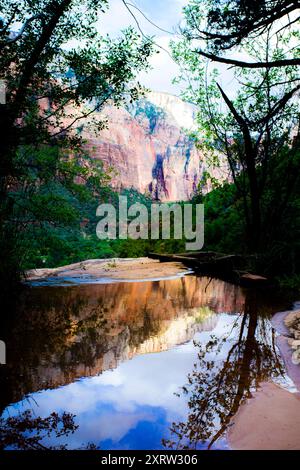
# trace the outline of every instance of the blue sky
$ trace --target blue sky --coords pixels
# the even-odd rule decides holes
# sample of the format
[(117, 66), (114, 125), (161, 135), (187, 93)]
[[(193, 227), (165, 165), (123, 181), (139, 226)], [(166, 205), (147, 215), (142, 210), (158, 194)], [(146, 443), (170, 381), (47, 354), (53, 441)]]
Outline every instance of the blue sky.
[[(174, 33), (179, 24), (182, 19), (182, 8), (189, 2), (186, 0), (128, 0), (128, 2), (137, 7), (153, 22), (161, 28)], [(172, 79), (177, 75), (178, 69), (176, 65), (172, 60), (167, 53), (162, 50), (159, 54), (155, 54), (151, 60), (152, 70), (146, 73), (141, 74), (139, 78), (142, 84), (156, 91), (162, 91), (174, 94), (179, 94), (179, 88), (171, 83)], [(130, 25), (136, 26), (135, 21), (126, 8), (121, 0), (111, 0), (109, 9), (99, 21), (99, 31), (103, 34), (109, 33), (112, 36), (118, 35), (119, 31)], [(151, 25), (136, 8), (130, 7), (134, 11), (143, 32), (148, 35), (156, 35), (155, 42), (166, 49), (168, 49), (168, 44), (173, 35), (162, 31)]]

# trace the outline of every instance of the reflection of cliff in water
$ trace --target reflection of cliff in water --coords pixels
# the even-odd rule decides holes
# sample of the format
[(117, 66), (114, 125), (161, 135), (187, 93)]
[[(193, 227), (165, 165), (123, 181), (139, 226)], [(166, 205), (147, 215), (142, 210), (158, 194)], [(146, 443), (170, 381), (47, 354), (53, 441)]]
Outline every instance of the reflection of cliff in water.
[(98, 374), (110, 368), (115, 368), (119, 362), (140, 354), (161, 351), (190, 340), (197, 331), (210, 330), (216, 325), (217, 317), (214, 313), (243, 311), (244, 296), (240, 288), (218, 280), (190, 276), (166, 281), (121, 283), (59, 287), (28, 288), (24, 293), (14, 323), (6, 340), (9, 360), (6, 369), (6, 391), (2, 390), (3, 402), (16, 401), (28, 393), (47, 388), (53, 388), (71, 382), (80, 377)]

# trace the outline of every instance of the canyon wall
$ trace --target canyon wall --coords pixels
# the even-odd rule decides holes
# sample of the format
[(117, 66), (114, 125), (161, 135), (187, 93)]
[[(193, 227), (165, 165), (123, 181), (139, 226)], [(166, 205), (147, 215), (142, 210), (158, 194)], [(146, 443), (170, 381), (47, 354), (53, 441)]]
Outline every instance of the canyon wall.
[[(178, 97), (165, 93), (151, 92), (143, 99), (124, 108), (117, 108), (113, 106), (107, 106), (101, 114), (108, 119), (108, 128), (101, 131), (96, 134), (84, 127), (83, 136), (87, 142), (86, 147), (93, 158), (102, 160), (107, 171), (111, 171), (112, 177), (111, 186), (118, 190), (125, 188), (133, 188), (144, 194), (150, 195), (154, 200), (169, 201), (188, 200), (197, 193), (199, 183), (203, 180), (204, 175), (208, 171), (218, 180), (227, 178), (227, 172), (224, 166), (220, 169), (209, 169), (206, 159), (201, 151), (197, 149), (193, 141), (188, 134), (193, 128), (196, 114), (196, 109), (194, 105), (184, 102)], [(211, 189), (208, 182), (204, 187), (204, 193)]]

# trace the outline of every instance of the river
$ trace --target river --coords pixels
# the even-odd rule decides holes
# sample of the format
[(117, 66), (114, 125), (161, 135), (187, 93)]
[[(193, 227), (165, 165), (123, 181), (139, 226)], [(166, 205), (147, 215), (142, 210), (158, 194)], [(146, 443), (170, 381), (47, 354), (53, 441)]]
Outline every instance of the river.
[(18, 448), (58, 448), (62, 446), (69, 449), (94, 447), (102, 449), (228, 448), (226, 433), (232, 417), (246, 398), (264, 381), (273, 380), (288, 388), (291, 384), (275, 344), (275, 333), (269, 321), (273, 313), (289, 306), (286, 301), (278, 300), (273, 292), (264, 292), (247, 289), (216, 279), (189, 275), (175, 279), (139, 282), (120, 282), (96, 284), (26, 287), (18, 302), (18, 307), (6, 339), (8, 360), (1, 377), (1, 419), (2, 447), (9, 449)]

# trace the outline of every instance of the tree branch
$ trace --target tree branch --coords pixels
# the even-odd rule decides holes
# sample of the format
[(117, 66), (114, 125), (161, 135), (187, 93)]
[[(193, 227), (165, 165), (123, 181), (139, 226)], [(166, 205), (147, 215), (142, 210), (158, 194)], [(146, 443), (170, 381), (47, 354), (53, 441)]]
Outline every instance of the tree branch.
[(3, 49), (7, 44), (11, 44), (15, 42), (20, 39), (23, 34), (28, 26), (31, 22), (37, 19), (42, 18), (43, 15), (41, 14), (37, 14), (27, 19), (24, 24), (20, 30), (16, 35), (12, 37), (7, 39), (5, 43), (2, 45), (0, 49)]
[(268, 62), (249, 62), (232, 59), (221, 57), (215, 54), (206, 52), (201, 49), (197, 49), (199, 50), (193, 51), (204, 57), (216, 62), (223, 63), (237, 67), (254, 68), (267, 68), (276, 67), (291, 66), (295, 66), (300, 65), (300, 58), (281, 59)]

